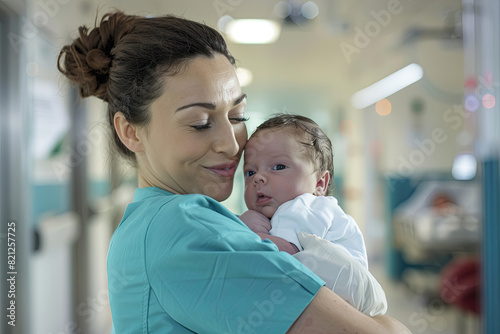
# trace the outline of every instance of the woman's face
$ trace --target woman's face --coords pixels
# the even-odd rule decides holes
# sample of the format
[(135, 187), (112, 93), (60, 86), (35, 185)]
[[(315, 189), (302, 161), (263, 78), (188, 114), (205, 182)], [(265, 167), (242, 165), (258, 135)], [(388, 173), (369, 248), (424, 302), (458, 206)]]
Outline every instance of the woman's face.
[(203, 194), (220, 201), (224, 200), (231, 194), (235, 172), (247, 139), (247, 131), (244, 122), (244, 114), (246, 103), (246, 96), (242, 92), (234, 69), (225, 56), (217, 54), (213, 58), (199, 57), (192, 59), (180, 74), (166, 78), (163, 94), (152, 104), (150, 123), (141, 129), (142, 133), (143, 150), (137, 154), (140, 187), (155, 186), (179, 194)]

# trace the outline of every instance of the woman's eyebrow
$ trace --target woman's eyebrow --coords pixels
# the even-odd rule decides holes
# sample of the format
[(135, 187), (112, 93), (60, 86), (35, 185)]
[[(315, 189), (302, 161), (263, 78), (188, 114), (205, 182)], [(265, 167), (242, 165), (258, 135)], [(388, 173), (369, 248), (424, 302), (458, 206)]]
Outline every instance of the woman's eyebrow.
[(211, 110), (215, 110), (216, 108), (215, 104), (211, 103), (203, 102), (195, 102), (197, 103), (193, 103), (182, 106), (176, 109), (175, 112), (192, 107), (194, 107), (196, 106)]
[(241, 96), (234, 101), (233, 106), (235, 106), (242, 102), (245, 98), (246, 99), (247, 96), (244, 92)]
[[(206, 102), (195, 102), (197, 103), (193, 103), (182, 106), (176, 109), (175, 112), (192, 107), (196, 107), (194, 106), (200, 107), (211, 110), (215, 110), (216, 109), (216, 105), (212, 103)], [(235, 106), (241, 103), (247, 96), (246, 94), (243, 94), (235, 100), (233, 104), (233, 106)]]

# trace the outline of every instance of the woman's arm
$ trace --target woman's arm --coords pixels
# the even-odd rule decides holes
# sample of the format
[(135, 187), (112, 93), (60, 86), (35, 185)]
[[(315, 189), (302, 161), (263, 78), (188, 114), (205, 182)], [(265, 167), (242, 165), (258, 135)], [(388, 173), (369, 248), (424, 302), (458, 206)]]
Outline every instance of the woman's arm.
[(326, 287), (322, 287), (310, 303), (299, 317), (289, 329), (287, 333), (292, 334), (296, 333), (321, 334), (353, 333), (382, 334), (412, 334), (406, 327), (394, 319), (387, 316), (376, 316), (372, 318), (365, 315), (355, 309)]

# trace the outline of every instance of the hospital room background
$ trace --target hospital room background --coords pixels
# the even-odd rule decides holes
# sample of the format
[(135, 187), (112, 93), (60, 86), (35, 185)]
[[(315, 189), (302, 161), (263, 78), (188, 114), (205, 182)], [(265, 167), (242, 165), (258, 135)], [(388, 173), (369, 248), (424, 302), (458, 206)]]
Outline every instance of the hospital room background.
[[(93, 26), (97, 17), (117, 7), (129, 14), (156, 15), (171, 13), (206, 23), (222, 32), (237, 62), (238, 76), (248, 99), (247, 111), (249, 132), (270, 115), (281, 112), (310, 116), (325, 129), (334, 144), (335, 195), (346, 212), (354, 217), (365, 237), (371, 273), (380, 281), (388, 297), (388, 314), (405, 324), (413, 333), (500, 333), (500, 171), (499, 166), (500, 144), (499, 82), (500, 72), (500, 6), (498, 0), (377, 0), (373, 1), (351, 0), (139, 0), (4, 0), (0, 2), (0, 186), (1, 303), (0, 332), (6, 334), (110, 333), (111, 323), (107, 285), (106, 258), (109, 241), (136, 186), (133, 169), (109, 152), (104, 103), (94, 98), (82, 100), (55, 68), (59, 49), (76, 36), (79, 25)], [(242, 171), (236, 178), (234, 193), (224, 204), (236, 214), (244, 212)], [(120, 280), (120, 272), (115, 272), (110, 279)]]

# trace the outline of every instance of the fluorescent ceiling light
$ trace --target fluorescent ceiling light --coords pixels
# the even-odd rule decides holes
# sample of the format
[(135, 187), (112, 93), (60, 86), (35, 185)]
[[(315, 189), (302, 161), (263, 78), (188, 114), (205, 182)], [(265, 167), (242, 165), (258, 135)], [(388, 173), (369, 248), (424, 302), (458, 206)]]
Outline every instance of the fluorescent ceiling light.
[(315, 18), (319, 13), (319, 9), (317, 5), (313, 2), (310, 1), (301, 6), (301, 13), (305, 18), (310, 20)]
[(266, 44), (275, 42), (279, 37), (281, 29), (280, 25), (275, 21), (259, 19), (243, 19), (239, 20), (229, 21), (225, 27), (225, 31), (228, 37), (232, 42), (246, 44)]
[(477, 167), (477, 161), (475, 157), (471, 154), (467, 153), (463, 153), (456, 156), (453, 163), (452, 168), (452, 176), (457, 180), (469, 180), (473, 179), (476, 175)]
[(243, 87), (247, 86), (252, 82), (253, 78), (252, 72), (246, 68), (240, 67), (236, 69), (236, 73), (241, 87)]
[(228, 15), (223, 15), (218, 21), (217, 25), (219, 30), (225, 33), (226, 33), (226, 28), (229, 22), (235, 21), (234, 20), (234, 18)]
[(355, 93), (351, 98), (351, 104), (358, 109), (363, 109), (385, 98), (421, 79), (423, 76), (423, 69), (419, 64), (412, 63), (381, 80)]

